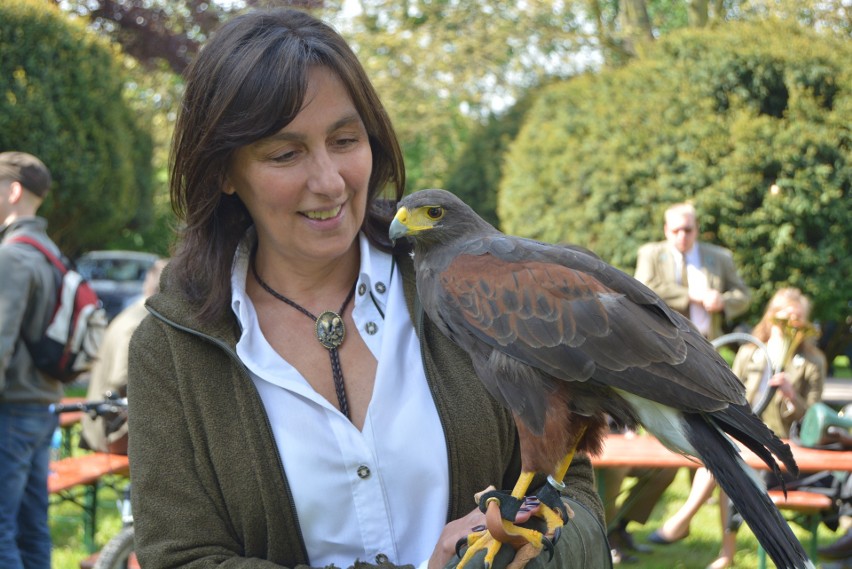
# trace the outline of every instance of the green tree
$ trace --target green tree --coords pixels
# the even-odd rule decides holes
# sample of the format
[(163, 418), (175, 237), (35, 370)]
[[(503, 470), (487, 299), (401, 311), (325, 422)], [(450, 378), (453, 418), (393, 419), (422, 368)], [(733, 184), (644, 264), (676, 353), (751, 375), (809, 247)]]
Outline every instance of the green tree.
[(693, 200), (700, 212), (704, 239), (733, 249), (744, 278), (756, 293), (751, 317), (759, 313), (774, 290), (781, 285), (798, 286), (815, 299), (815, 317), (844, 321), (852, 295), (850, 246), (852, 242), (852, 153), (849, 120), (852, 110), (852, 44), (792, 25), (772, 22), (760, 24), (730, 24), (710, 29), (679, 31), (659, 40), (647, 57), (619, 69), (574, 79), (546, 89), (537, 99), (508, 154), (498, 202), (498, 213), (506, 231), (552, 242), (568, 241), (591, 248), (608, 261), (632, 274), (637, 247), (643, 242), (662, 238), (662, 212), (667, 204), (686, 199)]
[(619, 66), (636, 57), (643, 57), (654, 41), (675, 30), (688, 27), (699, 28), (731, 21), (760, 21), (768, 19), (784, 20), (848, 38), (852, 29), (852, 15), (846, 0), (600, 0), (581, 0), (572, 3), (576, 5), (585, 5), (589, 19), (594, 25), (594, 36), (605, 63), (610, 66)]
[(404, 147), (409, 189), (442, 186), (449, 168), (461, 151), (472, 129), (484, 123), (492, 111), (510, 105), (528, 89), (549, 76), (567, 76), (576, 71), (578, 64), (573, 54), (590, 45), (590, 38), (582, 29), (582, 12), (569, 3), (550, 0), (520, 5), (513, 0), (438, 2), (423, 0), (360, 0), (360, 13), (345, 20), (336, 5), (329, 5), (327, 14), (354, 46), (389, 110)]
[(526, 96), (504, 113), (490, 115), (485, 125), (476, 128), (446, 175), (444, 188), (456, 194), (475, 209), (477, 213), (493, 225), (499, 226), (499, 219), (497, 213), (497, 194), (502, 175), (502, 167), (503, 157), (509, 145), (520, 129), (525, 115), (533, 100), (535, 91), (530, 91)]
[(79, 21), (71, 21), (54, 6), (35, 0), (8, 0), (0, 4), (0, 121), (0, 149), (26, 151), (38, 156), (49, 166), (54, 178), (54, 185), (40, 213), (49, 219), (49, 232), (64, 251), (72, 256), (91, 248), (102, 248), (125, 228), (137, 226), (151, 217), (152, 197), (151, 157), (152, 141), (125, 96), (123, 56), (105, 40), (90, 32)]

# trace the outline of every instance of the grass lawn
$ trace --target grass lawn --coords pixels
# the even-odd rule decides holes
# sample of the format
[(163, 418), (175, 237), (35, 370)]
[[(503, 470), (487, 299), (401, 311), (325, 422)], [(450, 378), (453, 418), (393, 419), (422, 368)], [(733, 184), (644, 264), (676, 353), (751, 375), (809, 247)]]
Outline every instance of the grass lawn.
[[(715, 559), (718, 553), (721, 539), (721, 528), (718, 507), (715, 496), (702, 508), (693, 520), (688, 538), (667, 546), (651, 544), (654, 549), (653, 553), (635, 555), (639, 558), (639, 563), (622, 566), (634, 569), (702, 569)], [(674, 483), (669, 488), (646, 525), (631, 524), (628, 528), (638, 543), (646, 543), (645, 538), (682, 505), (686, 498), (690, 487), (689, 470), (681, 469)], [(754, 569), (758, 568), (757, 542), (750, 530), (745, 524), (738, 533), (738, 549), (734, 567), (740, 569)], [(818, 535), (820, 545), (830, 544), (841, 534), (835, 534), (821, 524)], [(795, 524), (790, 525), (807, 550), (809, 545), (810, 534)], [(635, 480), (628, 478), (625, 482), (625, 489), (629, 488), (628, 484)], [(774, 567), (769, 559), (766, 565)]]

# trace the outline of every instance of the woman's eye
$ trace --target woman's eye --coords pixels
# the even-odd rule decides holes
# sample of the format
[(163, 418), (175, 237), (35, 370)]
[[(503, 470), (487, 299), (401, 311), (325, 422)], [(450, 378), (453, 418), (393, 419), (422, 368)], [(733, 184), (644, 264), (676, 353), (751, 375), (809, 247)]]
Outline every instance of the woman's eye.
[(427, 209), (426, 213), (429, 218), (435, 220), (439, 219), (443, 216), (444, 212), (442, 207), (431, 207)]
[(279, 162), (287, 162), (293, 160), (297, 155), (297, 151), (288, 151), (275, 155), (273, 158), (274, 161)]
[(334, 145), (339, 148), (345, 148), (353, 145), (357, 143), (358, 139), (354, 137), (343, 137), (335, 140)]

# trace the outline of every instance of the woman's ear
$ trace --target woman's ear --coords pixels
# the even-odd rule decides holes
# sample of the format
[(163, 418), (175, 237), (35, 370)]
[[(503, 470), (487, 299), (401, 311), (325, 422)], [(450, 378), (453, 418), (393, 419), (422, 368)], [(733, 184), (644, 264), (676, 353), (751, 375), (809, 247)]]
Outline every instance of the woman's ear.
[(234, 185), (230, 181), (229, 177), (225, 176), (221, 192), (227, 195), (233, 195), (236, 193), (236, 189)]

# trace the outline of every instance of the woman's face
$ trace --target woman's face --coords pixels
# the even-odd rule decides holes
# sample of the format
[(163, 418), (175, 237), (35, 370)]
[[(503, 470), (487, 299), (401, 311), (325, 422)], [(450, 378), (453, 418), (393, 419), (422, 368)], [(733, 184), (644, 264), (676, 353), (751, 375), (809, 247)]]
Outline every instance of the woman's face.
[(807, 316), (804, 306), (800, 303), (792, 300), (785, 305), (777, 309), (775, 314), (775, 318), (782, 321), (786, 321), (795, 326), (806, 322)]
[(365, 127), (345, 87), (336, 74), (324, 67), (315, 67), (310, 71), (305, 102), (294, 120), (274, 135), (238, 149), (230, 162), (223, 191), (229, 194), (236, 193), (247, 208), (256, 226), (260, 250), (295, 262), (333, 260), (350, 250), (364, 219), (372, 164), (372, 152)]

